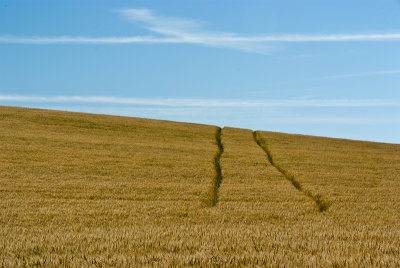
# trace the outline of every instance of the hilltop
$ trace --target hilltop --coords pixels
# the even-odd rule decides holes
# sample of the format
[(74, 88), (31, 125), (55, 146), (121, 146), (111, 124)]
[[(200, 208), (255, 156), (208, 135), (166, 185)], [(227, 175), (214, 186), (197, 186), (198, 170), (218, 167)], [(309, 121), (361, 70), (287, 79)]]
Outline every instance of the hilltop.
[(0, 106), (0, 266), (192, 266), (375, 266), (400, 266), (400, 145), (318, 137), (224, 127), (147, 119)]

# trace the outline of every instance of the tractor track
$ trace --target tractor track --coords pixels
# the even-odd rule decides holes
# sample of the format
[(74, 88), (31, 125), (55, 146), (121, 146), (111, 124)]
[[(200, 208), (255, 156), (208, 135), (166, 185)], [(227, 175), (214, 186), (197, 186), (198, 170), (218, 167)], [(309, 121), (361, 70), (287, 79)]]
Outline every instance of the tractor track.
[(222, 129), (218, 126), (215, 134), (215, 138), (217, 147), (217, 151), (214, 156), (213, 161), (215, 172), (214, 178), (213, 178), (211, 187), (208, 194), (206, 201), (206, 205), (209, 207), (213, 207), (217, 205), (219, 197), (219, 189), (221, 185), (223, 179), (221, 166), (220, 161), (221, 157), (223, 153), (224, 149), (221, 138), (222, 133)]
[(254, 140), (261, 149), (266, 153), (269, 163), (274, 167), (288, 180), (289, 180), (296, 189), (301, 192), (314, 201), (319, 211), (322, 212), (326, 211), (330, 206), (332, 202), (330, 202), (323, 200), (321, 195), (319, 194), (313, 194), (311, 191), (304, 189), (300, 182), (296, 179), (294, 175), (290, 174), (287, 170), (284, 169), (274, 162), (274, 160), (272, 154), (267, 145), (265, 141), (257, 131), (253, 131), (253, 136)]

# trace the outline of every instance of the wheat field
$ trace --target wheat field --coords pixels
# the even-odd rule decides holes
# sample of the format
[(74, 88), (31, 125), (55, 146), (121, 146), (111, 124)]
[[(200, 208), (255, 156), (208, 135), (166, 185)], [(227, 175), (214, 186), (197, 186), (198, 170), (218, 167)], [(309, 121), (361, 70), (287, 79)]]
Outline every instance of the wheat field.
[[(335, 139), (232, 128), (155, 120), (0, 106), (0, 267), (30, 266), (53, 267), (132, 267), (143, 266), (176, 267), (191, 266), (214, 267), (256, 266), (265, 267), (400, 267), (400, 145)], [(326, 206), (321, 210), (318, 200), (322, 200)]]

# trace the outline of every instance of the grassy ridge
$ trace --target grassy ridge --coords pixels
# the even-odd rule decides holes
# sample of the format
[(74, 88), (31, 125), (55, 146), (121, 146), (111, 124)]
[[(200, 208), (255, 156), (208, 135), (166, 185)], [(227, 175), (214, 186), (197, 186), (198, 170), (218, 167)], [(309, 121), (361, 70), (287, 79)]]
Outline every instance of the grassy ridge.
[[(275, 167), (265, 161), (265, 154), (254, 141), (252, 131), (225, 127), (220, 135), (216, 135), (214, 126), (110, 116), (6, 107), (0, 107), (0, 267), (27, 266), (175, 266), (297, 266), (376, 267), (399, 266), (400, 208), (400, 145), (372, 143), (268, 132), (257, 132), (273, 153), (273, 161), (296, 178), (304, 189), (320, 194), (333, 202), (325, 213), (318, 213), (309, 198), (286, 181)], [(215, 177), (216, 142), (224, 148), (219, 160), (224, 178), (219, 188), (218, 205), (212, 209), (202, 206), (202, 200), (210, 188), (210, 180)]]

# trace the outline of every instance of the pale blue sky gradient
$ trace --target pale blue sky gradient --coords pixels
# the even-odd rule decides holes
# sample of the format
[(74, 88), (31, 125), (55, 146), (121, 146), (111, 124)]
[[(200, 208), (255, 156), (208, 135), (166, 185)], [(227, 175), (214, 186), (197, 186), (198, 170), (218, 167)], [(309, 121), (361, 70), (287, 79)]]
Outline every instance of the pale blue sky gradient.
[(238, 1), (227, 0), (177, 1), (39, 1), (0, 0), (0, 105), (23, 106), (204, 123), (255, 129), (396, 143), (400, 142), (400, 0), (370, 0)]

